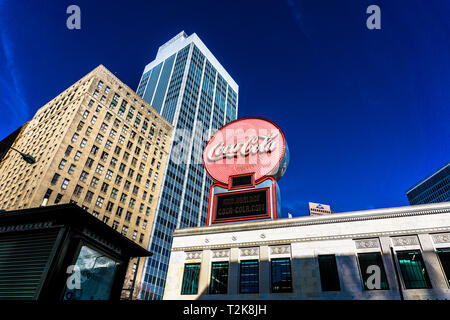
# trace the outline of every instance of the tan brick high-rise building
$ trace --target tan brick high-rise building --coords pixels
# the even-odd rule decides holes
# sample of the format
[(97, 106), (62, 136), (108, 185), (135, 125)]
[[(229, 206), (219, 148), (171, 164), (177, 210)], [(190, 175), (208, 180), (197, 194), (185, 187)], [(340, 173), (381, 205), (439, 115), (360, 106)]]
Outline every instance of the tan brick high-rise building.
[[(173, 127), (146, 102), (104, 67), (100, 65), (37, 111), (34, 117), (23, 128), (13, 145), (14, 148), (31, 155), (36, 159), (36, 163), (32, 165), (26, 163), (17, 152), (10, 150), (0, 164), (0, 209), (8, 210), (74, 202), (121, 233), (147, 249), (164, 167), (166, 162)], [(129, 288), (136, 265), (132, 261), (124, 287)], [(139, 278), (145, 262), (141, 259), (136, 284), (140, 283)], [(136, 295), (140, 288), (135, 288)]]

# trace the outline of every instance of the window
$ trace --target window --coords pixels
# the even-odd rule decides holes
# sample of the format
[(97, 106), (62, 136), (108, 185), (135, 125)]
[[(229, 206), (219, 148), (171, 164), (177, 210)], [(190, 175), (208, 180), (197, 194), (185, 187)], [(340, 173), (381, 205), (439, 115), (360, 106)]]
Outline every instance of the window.
[[(374, 253), (362, 253), (358, 254), (358, 258), (360, 270), (363, 281), (363, 285), (366, 290), (388, 290), (388, 284), (384, 267), (382, 260), (381, 254), (378, 252)], [(380, 279), (379, 288), (375, 285), (371, 284), (367, 285), (368, 278), (374, 273), (368, 268), (372, 266), (377, 266), (380, 271)]]
[(271, 259), (271, 279), (272, 293), (292, 292), (292, 282), (291, 267), (291, 263), (290, 258), (281, 258), (277, 259)]
[(77, 127), (77, 131), (80, 131), (84, 125), (84, 122), (82, 121), (80, 121)]
[(110, 195), (111, 197), (111, 198), (115, 199), (116, 198), (118, 193), (118, 189), (114, 188), (113, 188)]
[(106, 193), (108, 189), (109, 185), (106, 183), (104, 181), (101, 187), (101, 190), (99, 191), (104, 192)]
[(90, 112), (86, 110), (83, 114), (83, 118), (86, 119), (88, 117), (89, 113)]
[(181, 293), (183, 295), (189, 295), (196, 294), (198, 293), (198, 289), (200, 270), (200, 263), (192, 263), (188, 264), (185, 264), (184, 272), (183, 277)]
[(51, 184), (54, 185), (56, 184), (60, 176), (59, 174), (55, 173), (51, 181)]
[(438, 256), (445, 274), (446, 276), (448, 285), (450, 285), (450, 249), (448, 248), (444, 248), (442, 249), (438, 249), (437, 252)]
[(99, 174), (102, 174), (104, 167), (103, 165), (99, 164), (98, 164), (96, 168), (95, 172)]
[(67, 162), (67, 160), (63, 159), (62, 159), (58, 167), (61, 171), (62, 170)]
[(79, 160), (81, 156), (81, 152), (79, 151), (77, 151), (74, 157), (74, 160), (77, 161)]
[(93, 177), (91, 181), (90, 186), (93, 186), (91, 187), (96, 188), (99, 181), (99, 179), (95, 177)]
[(419, 250), (414, 250), (410, 251), (401, 251), (397, 252), (397, 257), (400, 267), (406, 289), (427, 289), (431, 288), (431, 284), (423, 261), (422, 256)]
[(110, 163), (111, 166), (114, 167), (115, 167), (117, 163), (117, 159), (113, 157), (112, 156)]
[(67, 146), (66, 153), (65, 151), (66, 156), (70, 156), (70, 154), (72, 151), (73, 147), (71, 146)]
[(95, 140), (97, 143), (101, 143), (103, 139), (103, 135), (99, 134), (98, 133)]
[(209, 291), (210, 294), (227, 294), (228, 281), (228, 277), (229, 263), (227, 262), (213, 262), (211, 268), (211, 277)]
[(77, 141), (75, 140), (77, 140), (79, 135), (77, 134), (79, 133), (74, 133), (74, 134), (71, 140), (73, 143)]
[(96, 155), (99, 149), (99, 147), (95, 146), (93, 146), (91, 150), (91, 153), (95, 155)]
[(73, 196), (77, 196), (76, 197), (80, 196), (80, 195), (82, 191), (83, 187), (79, 185), (76, 185), (75, 190), (74, 188)]
[(97, 199), (96, 203), (96, 207), (97, 205), (100, 209), (102, 207), (104, 200), (105, 199), (99, 196)]
[(128, 211), (127, 212), (125, 217), (125, 221), (130, 222), (132, 216), (132, 212)]
[(125, 236), (127, 235), (128, 227), (126, 226), (124, 226), (123, 225), (121, 234)]
[(258, 260), (244, 260), (246, 261), (241, 261), (240, 266), (240, 293), (259, 293), (259, 264)]
[(141, 217), (138, 216), (136, 219), (136, 223), (135, 221), (136, 226), (139, 226), (140, 225)]
[(92, 115), (91, 124), (95, 124), (95, 123), (97, 119), (98, 118), (94, 115), (93, 117)]
[(106, 179), (111, 180), (113, 173), (112, 171), (108, 169), (105, 176)]
[(83, 148), (84, 148), (85, 144), (86, 146), (87, 141), (84, 137), (80, 143), (80, 147)]
[(76, 166), (74, 164), (70, 165), (70, 166), (68, 170), (68, 173), (71, 174), (73, 174), (74, 171)]
[(54, 203), (57, 204), (61, 201), (63, 195), (58, 193), (55, 199)]
[(94, 161), (93, 159), (88, 157), (88, 159), (86, 161), (85, 166), (89, 168), (91, 168)]
[(51, 189), (47, 189), (46, 193), (45, 194), (43, 199), (47, 199), (47, 200), (49, 199), (51, 195), (53, 190)]
[(88, 126), (85, 133), (88, 137), (90, 135), (92, 131), (92, 127)]
[(121, 217), (123, 210), (123, 208), (119, 206), (118, 207), (116, 211), (116, 214), (115, 215), (119, 217)]
[(106, 207), (106, 211), (111, 212), (113, 208), (114, 205), (115, 204), (110, 201), (109, 200)]
[(340, 291), (340, 284), (335, 255), (319, 255), (318, 257), (320, 276), (321, 281), (322, 291)]
[(93, 197), (93, 192), (89, 191), (86, 191), (88, 192), (86, 193), (84, 201), (90, 203)]
[(136, 200), (132, 198), (130, 198), (129, 205), (130, 208), (134, 208), (135, 204), (135, 202)]
[(88, 178), (88, 173), (86, 171), (82, 171), (81, 175), (80, 176), (80, 180), (84, 182), (86, 182), (87, 176)]

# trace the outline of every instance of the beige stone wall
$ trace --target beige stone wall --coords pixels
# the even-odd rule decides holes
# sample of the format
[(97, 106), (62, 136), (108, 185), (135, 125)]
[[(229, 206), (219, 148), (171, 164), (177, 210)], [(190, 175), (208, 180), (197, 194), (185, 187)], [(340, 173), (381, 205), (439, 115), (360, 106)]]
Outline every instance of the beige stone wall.
[[(10, 150), (0, 168), (0, 209), (9, 210), (73, 202), (137, 243), (147, 249), (168, 152), (173, 127), (131, 89), (118, 79), (103, 66), (99, 66), (80, 80), (37, 111), (33, 118), (16, 141), (14, 147), (35, 157), (37, 161), (33, 166), (23, 161), (18, 153)], [(133, 277), (131, 270), (135, 261), (131, 261), (125, 287)], [(137, 284), (143, 269), (145, 259), (141, 259), (138, 271)], [(47, 194), (47, 190), (52, 190), (51, 195)], [(127, 104), (121, 108), (125, 100)]]

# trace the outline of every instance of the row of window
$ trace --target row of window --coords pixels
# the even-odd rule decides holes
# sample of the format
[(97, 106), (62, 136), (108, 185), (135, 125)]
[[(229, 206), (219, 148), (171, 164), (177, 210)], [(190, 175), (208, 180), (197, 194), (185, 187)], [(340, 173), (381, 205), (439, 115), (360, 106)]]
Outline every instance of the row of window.
[[(409, 250), (396, 252), (398, 262), (405, 289), (432, 289), (431, 284), (420, 250)], [(381, 253), (358, 253), (358, 262), (363, 286), (365, 290), (390, 290), (382, 258)], [(291, 258), (278, 258), (270, 260), (271, 272), (271, 293), (293, 292)], [(322, 291), (340, 291), (341, 287), (335, 255), (318, 255), (318, 261), (321, 285)], [(259, 260), (242, 260), (239, 265), (239, 294), (254, 294), (259, 292)], [(211, 276), (208, 290), (208, 294), (227, 294), (229, 281), (229, 262), (211, 262)], [(187, 263), (185, 265), (181, 290), (181, 295), (198, 295), (198, 288), (201, 263)], [(448, 249), (438, 249), (437, 253), (448, 283), (450, 278), (450, 248)], [(373, 282), (371, 276), (375, 271), (379, 272), (379, 282)]]

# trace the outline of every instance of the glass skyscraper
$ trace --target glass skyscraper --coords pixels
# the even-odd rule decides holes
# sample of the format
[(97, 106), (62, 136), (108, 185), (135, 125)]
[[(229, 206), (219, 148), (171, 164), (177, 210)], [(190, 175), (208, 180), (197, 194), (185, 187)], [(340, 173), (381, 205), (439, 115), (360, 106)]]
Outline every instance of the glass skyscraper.
[(216, 59), (195, 33), (189, 36), (185, 32), (181, 32), (159, 48), (156, 58), (145, 67), (137, 90), (138, 94), (151, 105), (165, 118), (174, 125), (174, 133), (171, 143), (170, 155), (164, 173), (162, 189), (158, 201), (149, 247), (154, 256), (147, 259), (143, 277), (141, 299), (162, 299), (164, 291), (172, 241), (172, 233), (175, 228), (195, 227), (205, 225), (208, 206), (209, 189), (213, 182), (207, 175), (203, 167), (202, 154), (209, 137), (225, 124), (236, 119), (238, 107), (238, 85)]
[(450, 201), (450, 162), (449, 162), (434, 173), (417, 184), (411, 188), (406, 192), (407, 197), (411, 205), (433, 203)]

